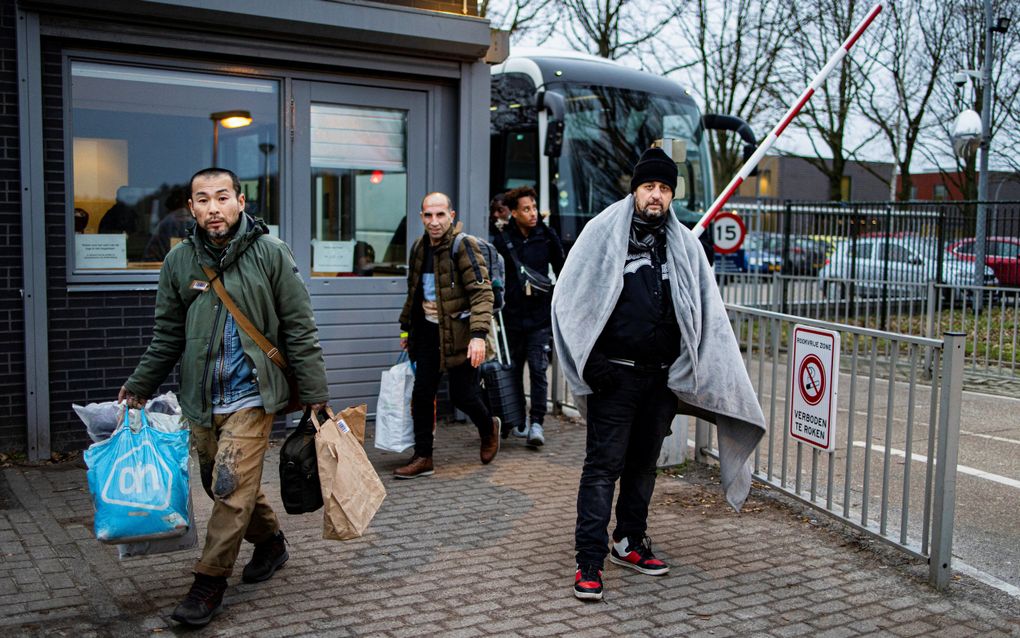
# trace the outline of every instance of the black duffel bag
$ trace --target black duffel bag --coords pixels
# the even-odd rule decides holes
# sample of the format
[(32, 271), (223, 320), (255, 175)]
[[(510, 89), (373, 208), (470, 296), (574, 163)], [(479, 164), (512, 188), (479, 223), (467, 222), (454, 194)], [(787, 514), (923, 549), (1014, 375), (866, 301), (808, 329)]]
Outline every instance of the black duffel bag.
[(287, 437), (280, 451), (280, 493), (287, 514), (302, 514), (316, 511), (323, 506), (315, 444), (316, 429), (311, 422), (310, 410), (306, 408), (304, 415), (296, 429)]

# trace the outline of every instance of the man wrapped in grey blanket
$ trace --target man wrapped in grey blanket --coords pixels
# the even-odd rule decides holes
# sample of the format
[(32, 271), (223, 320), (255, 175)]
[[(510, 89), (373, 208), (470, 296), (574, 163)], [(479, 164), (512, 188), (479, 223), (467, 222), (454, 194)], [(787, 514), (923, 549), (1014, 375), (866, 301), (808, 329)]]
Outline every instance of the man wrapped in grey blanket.
[[(654, 481), (654, 463), (674, 413), (692, 414), (717, 425), (722, 485), (727, 500), (738, 512), (749, 492), (751, 471), (749, 457), (766, 430), (765, 419), (748, 376), (710, 265), (697, 238), (670, 213), (669, 203), (677, 180), (676, 165), (659, 149), (649, 149), (635, 167), (630, 195), (608, 207), (586, 225), (566, 259), (552, 302), (552, 326), (556, 352), (570, 388), (588, 422), (588, 451), (578, 497), (577, 545), (579, 570), (574, 583), (585, 582), (590, 587), (574, 587), (577, 598), (601, 598), (601, 563), (606, 551), (605, 534), (612, 498), (612, 483), (622, 475), (611, 560), (647, 574), (663, 574), (669, 567), (653, 557), (644, 532), (647, 507)], [(625, 336), (631, 322), (648, 324), (648, 312), (632, 299), (642, 266), (651, 266), (637, 295), (647, 297), (653, 311), (661, 301), (662, 316), (648, 333), (667, 345), (665, 359), (654, 360), (659, 351), (630, 345), (628, 350), (613, 350), (613, 341), (622, 330)], [(623, 458), (599, 456), (616, 432), (623, 431)], [(608, 481), (608, 504), (597, 506), (598, 516), (591, 514), (587, 501)], [(635, 444), (648, 448), (643, 455), (643, 467), (633, 468)], [(627, 388), (634, 388), (631, 414), (624, 416)], [(605, 518), (600, 538), (588, 518)], [(646, 502), (637, 506), (619, 503), (632, 497)], [(646, 406), (656, 400), (661, 407), (653, 415)], [(599, 383), (613, 367), (613, 383)], [(641, 535), (645, 540), (622, 538), (624, 534)], [(620, 317), (624, 305), (632, 314)], [(590, 569), (582, 574), (585, 561)]]

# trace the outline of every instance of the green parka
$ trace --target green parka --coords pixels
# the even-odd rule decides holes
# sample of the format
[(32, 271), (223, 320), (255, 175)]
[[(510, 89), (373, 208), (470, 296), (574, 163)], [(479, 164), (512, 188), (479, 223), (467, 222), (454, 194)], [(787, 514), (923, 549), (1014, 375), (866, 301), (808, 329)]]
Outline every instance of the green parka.
[[(324, 361), (313, 316), (310, 297), (287, 244), (269, 235), (264, 222), (242, 214), (239, 227), (218, 261), (205, 247), (196, 229), (167, 255), (160, 271), (152, 341), (125, 386), (131, 392), (140, 397), (151, 397), (180, 360), (180, 403), (184, 417), (193, 424), (209, 427), (212, 422), (212, 369), (222, 346), (227, 311), (212, 288), (202, 268), (203, 264), (219, 272), (225, 288), (236, 304), (262, 334), (280, 349), (295, 372), (302, 403), (324, 402), (329, 398)], [(253, 364), (264, 409), (274, 414), (288, 403), (289, 387), (284, 374), (240, 328), (238, 333), (245, 354)]]
[[(439, 243), (433, 247), (440, 343), (440, 365), (442, 371), (457, 366), (467, 361), (467, 348), (471, 337), (485, 338), (490, 330), (494, 297), (485, 259), (473, 237), (467, 236), (462, 240), (455, 263), (451, 255), (452, 240), (459, 231), (452, 224)], [(400, 319), (402, 329), (409, 332), (409, 351), (414, 338), (412, 324), (413, 304), (422, 300), (417, 293), (421, 282), (425, 250), (424, 242), (430, 239), (425, 235), (417, 239), (411, 250), (408, 273), (408, 292)]]

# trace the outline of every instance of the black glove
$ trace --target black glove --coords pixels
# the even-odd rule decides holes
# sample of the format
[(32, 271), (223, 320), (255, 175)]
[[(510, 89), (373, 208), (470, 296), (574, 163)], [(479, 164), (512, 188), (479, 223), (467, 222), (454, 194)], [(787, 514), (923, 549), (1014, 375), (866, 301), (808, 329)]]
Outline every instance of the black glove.
[(597, 351), (593, 351), (590, 355), (585, 367), (582, 375), (586, 383), (597, 393), (603, 393), (608, 391), (617, 385), (618, 377), (614, 366), (605, 355)]

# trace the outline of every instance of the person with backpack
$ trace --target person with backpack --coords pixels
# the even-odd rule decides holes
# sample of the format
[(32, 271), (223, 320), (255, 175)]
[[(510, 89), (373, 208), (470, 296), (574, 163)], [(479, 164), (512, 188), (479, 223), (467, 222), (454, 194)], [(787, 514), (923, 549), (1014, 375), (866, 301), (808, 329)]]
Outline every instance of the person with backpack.
[(407, 464), (394, 470), (397, 479), (412, 479), (433, 474), (434, 406), (442, 373), (448, 373), (451, 398), (454, 405), (468, 416), (480, 432), (480, 462), (487, 465), (497, 456), (500, 439), (500, 419), (492, 416), (481, 397), (479, 367), (486, 357), (486, 338), (489, 332), (493, 313), (493, 288), (480, 240), (461, 234), (454, 225), (455, 213), (449, 196), (434, 191), (423, 198), (420, 214), (425, 233), (412, 246), (408, 264), (407, 295), (400, 318), (401, 346), (415, 365), (415, 377), (412, 395), (412, 412), (415, 442), (413, 455)]
[(547, 373), (551, 349), (551, 314), (552, 282), (548, 275), (550, 267), (558, 275), (565, 259), (564, 250), (558, 235), (542, 221), (537, 208), (537, 193), (531, 187), (519, 187), (504, 194), (503, 201), (512, 213), (509, 222), (494, 239), (494, 244), (507, 265), (504, 320), (519, 393), (523, 397), (523, 367), (528, 364), (531, 394), (531, 402), (528, 420), (513, 430), (514, 435), (525, 439), (528, 446), (536, 448), (545, 444), (543, 425), (546, 408), (548, 388)]
[(286, 243), (271, 236), (265, 223), (244, 213), (245, 199), (237, 176), (229, 170), (212, 167), (197, 172), (190, 181), (188, 206), (196, 222), (188, 237), (167, 253), (159, 275), (152, 342), (121, 389), (118, 398), (133, 408), (142, 408), (180, 361), (180, 404), (184, 419), (188, 422), (204, 489), (213, 500), (203, 552), (194, 569), (195, 579), (184, 601), (172, 612), (171, 619), (187, 625), (203, 626), (218, 612), (243, 539), (255, 545), (252, 557), (243, 570), (243, 582), (267, 581), (290, 557), (278, 520), (261, 487), (263, 463), (275, 414), (299, 403), (313, 410), (321, 409), (329, 399), (324, 360), (308, 291)]

